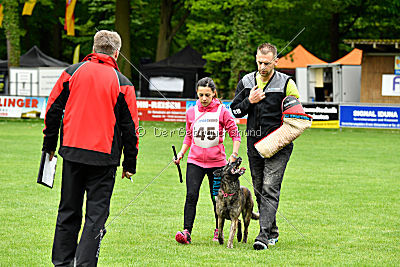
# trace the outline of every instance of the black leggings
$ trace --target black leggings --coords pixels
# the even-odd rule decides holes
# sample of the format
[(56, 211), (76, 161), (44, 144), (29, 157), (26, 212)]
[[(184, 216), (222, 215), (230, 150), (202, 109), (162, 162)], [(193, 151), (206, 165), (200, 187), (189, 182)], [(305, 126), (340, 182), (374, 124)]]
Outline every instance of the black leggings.
[(214, 209), (214, 213), (216, 221), (216, 229), (218, 226), (216, 211), (216, 206), (215, 197), (218, 193), (220, 187), (221, 177), (214, 177), (213, 172), (221, 167), (209, 168), (203, 168), (191, 163), (187, 163), (186, 179), (186, 185), (187, 191), (185, 204), (184, 211), (184, 229), (187, 229), (191, 234), (196, 213), (196, 206), (198, 201), (200, 188), (204, 177), (207, 174), (209, 182), (210, 193)]

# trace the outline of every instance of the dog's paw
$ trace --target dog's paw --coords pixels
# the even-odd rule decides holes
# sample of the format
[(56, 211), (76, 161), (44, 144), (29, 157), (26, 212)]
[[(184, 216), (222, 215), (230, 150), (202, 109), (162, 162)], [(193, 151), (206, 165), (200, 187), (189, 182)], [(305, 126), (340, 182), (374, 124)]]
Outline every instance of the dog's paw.
[(228, 242), (227, 248), (232, 249), (233, 249), (233, 244), (231, 243), (230, 245)]
[(237, 238), (238, 242), (241, 242), (242, 240), (242, 233), (239, 231), (237, 234)]

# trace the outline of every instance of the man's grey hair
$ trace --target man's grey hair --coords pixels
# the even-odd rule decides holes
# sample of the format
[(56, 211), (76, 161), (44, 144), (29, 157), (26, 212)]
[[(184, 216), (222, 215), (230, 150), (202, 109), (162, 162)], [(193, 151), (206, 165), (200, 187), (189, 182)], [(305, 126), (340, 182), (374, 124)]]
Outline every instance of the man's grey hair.
[(120, 50), (121, 46), (121, 39), (118, 33), (106, 30), (103, 30), (99, 31), (95, 34), (94, 39), (93, 49), (95, 53), (103, 53), (112, 56), (116, 50)]
[(273, 56), (276, 57), (277, 53), (277, 47), (272, 44), (268, 43), (264, 43), (257, 47), (257, 52), (259, 52), (264, 55), (269, 54), (267, 53), (272, 52)]

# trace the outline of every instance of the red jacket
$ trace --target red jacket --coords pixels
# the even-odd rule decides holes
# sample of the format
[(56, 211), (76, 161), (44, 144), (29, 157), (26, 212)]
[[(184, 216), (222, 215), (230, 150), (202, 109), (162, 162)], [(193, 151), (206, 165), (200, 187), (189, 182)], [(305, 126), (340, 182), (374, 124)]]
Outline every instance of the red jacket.
[(61, 124), (59, 153), (64, 159), (85, 164), (102, 166), (119, 165), (122, 149), (124, 153), (123, 168), (135, 174), (136, 168), (136, 161), (138, 150), (138, 117), (135, 92), (133, 85), (125, 76), (120, 73), (117, 64), (113, 58), (104, 54), (94, 53), (89, 55), (80, 63), (72, 65), (63, 72), (50, 94), (47, 105), (45, 120), (43, 151), (49, 152), (56, 150), (59, 130)]

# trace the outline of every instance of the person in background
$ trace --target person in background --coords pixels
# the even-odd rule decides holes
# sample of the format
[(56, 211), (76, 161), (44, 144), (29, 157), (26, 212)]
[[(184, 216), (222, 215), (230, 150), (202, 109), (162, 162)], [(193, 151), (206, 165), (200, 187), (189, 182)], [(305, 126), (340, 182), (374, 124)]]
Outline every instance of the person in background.
[(262, 158), (254, 146), (254, 144), (281, 126), (282, 120), (282, 112), (281, 107), (283, 99), (288, 95), (292, 95), (299, 99), (299, 94), (295, 82), (287, 75), (277, 71), (273, 68), (277, 65), (277, 50), (275, 46), (268, 43), (263, 43), (257, 49), (256, 60), (258, 71), (253, 72), (246, 75), (239, 81), (231, 107), (234, 116), (239, 118), (248, 115), (247, 124), (247, 150), (253, 185), (260, 215), (259, 221), (260, 225), (260, 231), (253, 246), (255, 250), (267, 249), (269, 245), (274, 245), (278, 240), (279, 232), (276, 223), (276, 213), (278, 208), (281, 186), (285, 170), (293, 148), (292, 142), (270, 158)]
[[(59, 153), (63, 158), (61, 197), (59, 206), (52, 252), (52, 261), (55, 266), (97, 266), (101, 240), (105, 233), (104, 226), (109, 214), (110, 201), (115, 181), (115, 175), (123, 150), (124, 154), (122, 177), (130, 178), (136, 171), (136, 163), (138, 151), (138, 117), (135, 91), (132, 84), (119, 70), (116, 62), (121, 46), (121, 37), (115, 32), (103, 30), (96, 33), (94, 37), (93, 52), (85, 57), (81, 63), (72, 65), (63, 72), (51, 92), (49, 97), (46, 111), (43, 146), (42, 150), (50, 154), (50, 161), (53, 157), (57, 146), (58, 134), (60, 130), (60, 146)], [(85, 222), (79, 244), (78, 237), (82, 222), (82, 207), (86, 191), (86, 207)]]
[(192, 231), (196, 213), (196, 206), (198, 201), (200, 188), (204, 177), (207, 174), (209, 181), (210, 192), (212, 200), (216, 222), (214, 233), (213, 241), (218, 241), (218, 218), (215, 210), (216, 206), (215, 197), (218, 193), (220, 185), (220, 177), (214, 177), (213, 172), (217, 169), (226, 165), (227, 163), (224, 145), (223, 144), (226, 129), (233, 142), (233, 151), (229, 158), (229, 162), (234, 162), (238, 157), (238, 152), (241, 139), (236, 125), (233, 118), (229, 112), (217, 97), (217, 92), (215, 84), (211, 78), (205, 77), (198, 81), (196, 89), (198, 99), (195, 106), (191, 107), (186, 114), (186, 133), (181, 150), (177, 155), (176, 164), (178, 164), (190, 147), (187, 163), (186, 176), (186, 199), (184, 209), (184, 231), (178, 231), (175, 237), (176, 241), (183, 244), (190, 244)]

